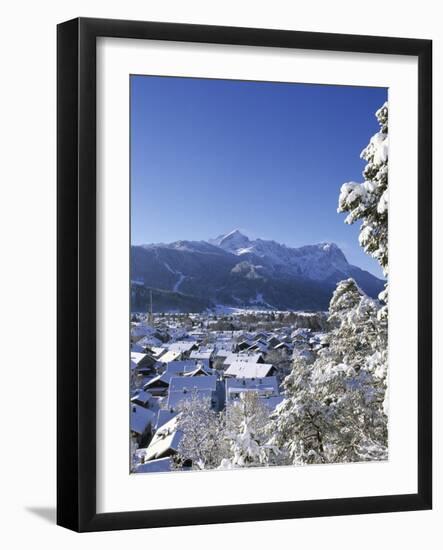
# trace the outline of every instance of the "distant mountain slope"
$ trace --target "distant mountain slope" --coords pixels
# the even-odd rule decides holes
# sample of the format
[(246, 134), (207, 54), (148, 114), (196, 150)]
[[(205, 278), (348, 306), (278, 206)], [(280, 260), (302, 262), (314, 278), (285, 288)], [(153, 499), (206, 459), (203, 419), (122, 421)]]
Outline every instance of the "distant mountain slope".
[[(361, 269), (348, 263), (341, 249), (335, 243), (323, 243), (295, 248), (291, 248), (279, 243), (260, 239), (253, 240), (236, 230), (208, 241), (179, 241), (168, 244), (153, 244), (131, 247), (131, 278), (142, 283), (144, 287), (175, 294), (182, 297), (172, 299), (175, 311), (200, 311), (210, 304), (222, 304), (240, 307), (254, 307), (278, 309), (307, 310), (326, 309), (337, 282), (351, 276), (367, 294), (374, 297), (383, 289), (384, 281)], [(171, 299), (162, 294), (162, 310), (166, 310)], [(141, 295), (139, 290), (133, 296)], [(137, 306), (133, 298), (133, 308)]]
[(153, 289), (136, 284), (133, 284), (131, 290), (131, 310), (134, 312), (145, 312), (149, 311), (150, 305), (150, 291), (152, 291), (152, 297), (153, 309), (156, 313), (173, 312), (200, 312), (210, 308), (212, 304), (210, 300), (200, 299), (194, 296), (190, 296), (177, 292), (157, 289)]

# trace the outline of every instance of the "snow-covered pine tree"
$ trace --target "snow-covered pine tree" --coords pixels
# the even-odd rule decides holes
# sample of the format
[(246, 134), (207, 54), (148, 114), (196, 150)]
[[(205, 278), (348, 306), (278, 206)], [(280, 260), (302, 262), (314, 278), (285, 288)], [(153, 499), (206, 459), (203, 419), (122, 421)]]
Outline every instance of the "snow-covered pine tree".
[[(388, 119), (389, 111), (387, 101), (375, 114), (380, 127), (378, 132), (372, 136), (368, 145), (361, 153), (361, 158), (368, 162), (363, 171), (363, 183), (352, 182), (343, 184), (339, 197), (338, 212), (348, 212), (345, 222), (350, 224), (361, 220), (359, 241), (364, 250), (378, 261), (386, 278), (388, 275), (388, 164), (389, 154)], [(379, 346), (380, 350), (373, 360), (373, 368), (385, 387), (385, 396), (384, 407), (387, 415), (388, 403), (387, 353), (388, 307), (388, 282), (386, 282), (384, 291), (380, 293), (379, 298), (384, 304), (378, 314), (379, 321), (377, 338), (387, 344), (383, 347)]]
[(285, 399), (272, 416), (273, 421), (271, 442), (287, 453), (292, 464), (344, 462), (383, 459), (387, 453), (387, 434), (386, 417), (383, 410), (384, 390), (383, 379), (378, 371), (380, 354), (387, 344), (378, 338), (378, 304), (362, 293), (353, 280), (349, 279), (338, 284), (330, 303), (329, 320), (332, 328), (327, 337), (328, 346), (320, 350), (313, 361), (301, 356), (295, 360), (291, 374), (284, 381)]
[(309, 463), (320, 463), (325, 461), (324, 456), (323, 436), (324, 428), (320, 423), (323, 417), (322, 405), (318, 400), (311, 381), (311, 370), (314, 355), (299, 355), (294, 359), (291, 373), (283, 380), (283, 389), (285, 398), (272, 414), (270, 423), (268, 427), (269, 443), (280, 450), (279, 460), (281, 464), (292, 464), (299, 465)]
[(379, 262), (386, 276), (388, 272), (388, 104), (386, 103), (375, 113), (380, 127), (379, 131), (371, 138), (367, 146), (361, 153), (361, 158), (368, 161), (363, 171), (364, 183), (349, 182), (342, 185), (339, 199), (338, 212), (348, 212), (345, 222), (351, 224), (359, 220), (363, 221), (360, 230), (359, 241), (364, 250)]
[[(387, 360), (388, 285), (378, 298), (385, 303), (382, 307), (362, 293), (353, 280), (349, 279), (338, 284), (330, 303), (328, 319), (331, 327), (326, 339), (329, 346), (319, 351), (316, 357), (301, 356), (295, 359), (292, 372), (284, 381), (285, 399), (272, 416), (271, 441), (286, 451), (292, 464), (385, 459), (387, 455)], [(380, 128), (360, 155), (367, 163), (363, 172), (364, 183), (347, 183), (342, 186), (339, 201), (338, 212), (348, 212), (346, 223), (361, 221), (359, 241), (364, 250), (378, 261), (385, 275), (388, 276), (388, 105), (386, 102), (376, 113)]]

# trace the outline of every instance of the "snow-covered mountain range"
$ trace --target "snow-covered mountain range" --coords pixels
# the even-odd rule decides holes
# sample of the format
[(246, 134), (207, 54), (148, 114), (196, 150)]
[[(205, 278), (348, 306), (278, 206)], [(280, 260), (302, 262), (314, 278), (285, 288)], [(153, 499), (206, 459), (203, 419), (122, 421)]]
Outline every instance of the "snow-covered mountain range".
[(301, 275), (316, 280), (325, 280), (335, 273), (340, 272), (347, 275), (349, 271), (349, 265), (343, 253), (335, 243), (323, 243), (295, 248), (291, 248), (271, 240), (265, 240), (259, 239), (251, 240), (237, 229), (208, 242), (243, 258), (254, 256), (261, 258), (270, 263), (276, 268), (297, 275)]
[(269, 240), (258, 239), (252, 240), (237, 229), (209, 241), (178, 241), (167, 244), (151, 244), (131, 247), (131, 278), (137, 282), (132, 289), (132, 305), (135, 310), (144, 309), (146, 305), (146, 289), (152, 289), (159, 310), (197, 311), (219, 304), (241, 307), (261, 307), (273, 309), (311, 310), (326, 309), (336, 282), (352, 276), (368, 295), (375, 297), (382, 290), (384, 282), (368, 272), (349, 264), (340, 248), (334, 243), (322, 243), (295, 248)]

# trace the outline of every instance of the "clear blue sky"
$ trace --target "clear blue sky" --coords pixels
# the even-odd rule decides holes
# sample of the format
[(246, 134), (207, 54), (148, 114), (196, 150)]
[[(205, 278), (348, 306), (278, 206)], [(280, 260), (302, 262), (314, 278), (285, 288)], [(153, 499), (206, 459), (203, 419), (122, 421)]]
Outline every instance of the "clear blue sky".
[(336, 212), (341, 183), (361, 180), (364, 163), (358, 156), (378, 127), (374, 114), (387, 98), (387, 89), (336, 86), (141, 76), (131, 76), (131, 226), (133, 244), (168, 242), (179, 240), (206, 240), (238, 228), (251, 238), (273, 239), (291, 247), (331, 240), (340, 246), (350, 262), (381, 276), (378, 264), (361, 250), (358, 243), (358, 227), (344, 224), (344, 215)]

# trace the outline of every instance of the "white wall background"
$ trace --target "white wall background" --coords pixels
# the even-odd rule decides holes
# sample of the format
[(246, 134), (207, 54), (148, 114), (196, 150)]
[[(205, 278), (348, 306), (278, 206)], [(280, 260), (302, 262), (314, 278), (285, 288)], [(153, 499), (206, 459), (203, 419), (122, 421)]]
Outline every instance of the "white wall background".
[[(55, 29), (56, 23), (78, 16), (84, 16), (294, 29), (301, 30), (430, 38), (434, 40), (434, 182), (442, 182), (443, 170), (437, 152), (442, 151), (443, 39), (439, 2), (430, 0), (397, 2), (350, 0), (314, 0), (310, 2), (276, 0), (269, 2), (230, 0), (211, 2), (200, 0), (173, 0), (158, 3), (129, 0), (68, 0), (58, 3), (42, 0), (35, 2), (18, 0), (3, 6), (1, 13), (0, 149), (2, 153), (0, 165), (0, 252), (2, 260), (0, 272), (0, 364), (2, 379), (0, 395), (1, 417), (0, 485), (1, 519), (0, 539), (7, 549), (34, 546), (76, 548), (80, 543), (85, 550), (105, 544), (108, 549), (132, 545), (152, 548), (162, 546), (184, 549), (240, 547), (273, 548), (280, 544), (285, 546), (339, 549), (356, 548), (437, 548), (441, 537), (443, 490), (438, 465), (443, 462), (441, 428), (442, 407), (437, 399), (443, 389), (438, 367), (441, 362), (442, 294), (437, 284), (434, 292), (435, 314), (434, 328), (435, 336), (435, 500), (434, 511), (241, 524), (77, 535), (54, 525), (55, 509), (55, 147), (56, 140), (55, 81), (56, 52)], [(435, 220), (435, 280), (442, 277), (442, 221)], [(443, 205), (442, 186), (435, 185), (434, 205), (435, 219)]]

